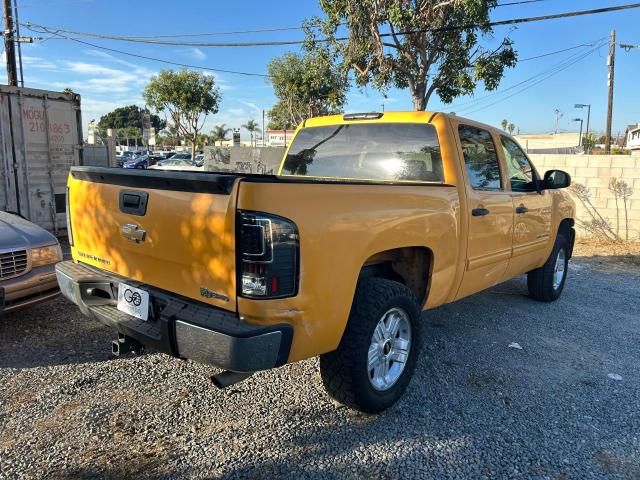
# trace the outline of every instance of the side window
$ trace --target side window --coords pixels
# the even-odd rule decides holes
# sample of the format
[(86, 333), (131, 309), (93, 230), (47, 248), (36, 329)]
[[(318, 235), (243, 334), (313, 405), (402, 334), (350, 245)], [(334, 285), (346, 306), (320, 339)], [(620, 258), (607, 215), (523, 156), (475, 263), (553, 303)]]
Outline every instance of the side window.
[(535, 172), (527, 157), (517, 143), (509, 138), (502, 136), (501, 141), (512, 191), (525, 192), (536, 191), (536, 187), (534, 182), (535, 176)]
[(501, 190), (500, 169), (496, 148), (491, 135), (488, 131), (474, 127), (465, 125), (460, 125), (458, 130), (463, 152), (466, 169), (471, 185), (474, 189), (489, 190)]

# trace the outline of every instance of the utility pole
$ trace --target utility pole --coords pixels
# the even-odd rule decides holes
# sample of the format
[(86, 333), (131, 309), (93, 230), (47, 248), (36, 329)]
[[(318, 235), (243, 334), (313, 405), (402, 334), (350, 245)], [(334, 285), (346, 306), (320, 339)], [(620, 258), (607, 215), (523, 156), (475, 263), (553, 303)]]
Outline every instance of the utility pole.
[(605, 139), (605, 154), (611, 154), (611, 135), (612, 127), (613, 105), (615, 73), (616, 34), (615, 29), (611, 32), (610, 43), (610, 47), (608, 59), (608, 71), (609, 69), (608, 78), (608, 105), (606, 126)]
[(559, 121), (560, 119), (563, 115), (560, 109), (556, 108), (555, 110), (554, 108), (554, 114), (556, 118), (555, 127), (555, 134), (558, 134), (559, 126)]
[(18, 86), (16, 58), (13, 19), (12, 11), (11, 0), (3, 0), (4, 26), (4, 40), (6, 56), (6, 63), (8, 83), (11, 86)]
[(25, 38), (21, 37), (20, 32), (20, 24), (18, 14), (18, 0), (13, 0), (14, 14), (15, 23), (16, 29), (16, 39), (18, 56), (18, 60), (20, 75), (20, 86), (24, 87), (23, 63), (22, 59), (21, 44), (27, 42), (25, 43), (30, 43), (34, 40), (30, 38)]

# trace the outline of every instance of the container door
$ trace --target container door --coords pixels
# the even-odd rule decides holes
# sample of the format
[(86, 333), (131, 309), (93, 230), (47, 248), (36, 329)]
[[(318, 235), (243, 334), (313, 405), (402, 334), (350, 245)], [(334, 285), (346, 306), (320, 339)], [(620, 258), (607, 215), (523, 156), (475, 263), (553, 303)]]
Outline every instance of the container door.
[(21, 96), (20, 120), (23, 134), (22, 147), (25, 152), (25, 168), (28, 178), (28, 186), (31, 221), (57, 234), (66, 226), (65, 206), (66, 183), (70, 167), (78, 164), (78, 150), (77, 103), (67, 99), (67, 95), (51, 93), (42, 95), (26, 94)]

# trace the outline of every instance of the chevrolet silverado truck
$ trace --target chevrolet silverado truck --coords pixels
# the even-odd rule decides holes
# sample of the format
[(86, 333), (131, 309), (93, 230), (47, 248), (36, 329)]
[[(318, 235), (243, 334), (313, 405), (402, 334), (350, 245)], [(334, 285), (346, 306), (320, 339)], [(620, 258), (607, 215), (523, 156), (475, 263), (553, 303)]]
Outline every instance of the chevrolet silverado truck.
[(504, 132), (473, 121), (442, 113), (390, 112), (317, 117), (300, 124), (276, 175), (201, 172), (143, 171), (73, 166), (68, 181), (68, 229), (73, 259), (56, 265), (60, 290), (88, 316), (117, 330), (114, 353), (148, 347), (174, 356), (208, 364), (225, 370), (212, 379), (221, 388), (241, 380), (251, 373), (320, 355), (321, 381), (332, 398), (357, 410), (373, 413), (389, 408), (403, 394), (414, 371), (423, 335), (421, 312), (463, 298), (526, 272), (531, 297), (548, 303), (561, 296), (574, 243), (574, 203), (561, 189), (570, 185), (570, 175), (556, 169), (540, 174), (514, 139)]

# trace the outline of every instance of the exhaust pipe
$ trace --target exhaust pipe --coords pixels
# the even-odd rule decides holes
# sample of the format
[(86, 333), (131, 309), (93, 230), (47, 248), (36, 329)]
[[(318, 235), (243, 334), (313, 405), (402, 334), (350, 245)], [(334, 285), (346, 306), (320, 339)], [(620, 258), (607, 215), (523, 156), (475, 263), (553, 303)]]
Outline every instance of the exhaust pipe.
[(230, 386), (240, 382), (246, 379), (251, 376), (255, 372), (249, 372), (245, 373), (229, 371), (224, 371), (220, 373), (212, 376), (211, 379), (212, 382), (217, 388), (222, 389)]

